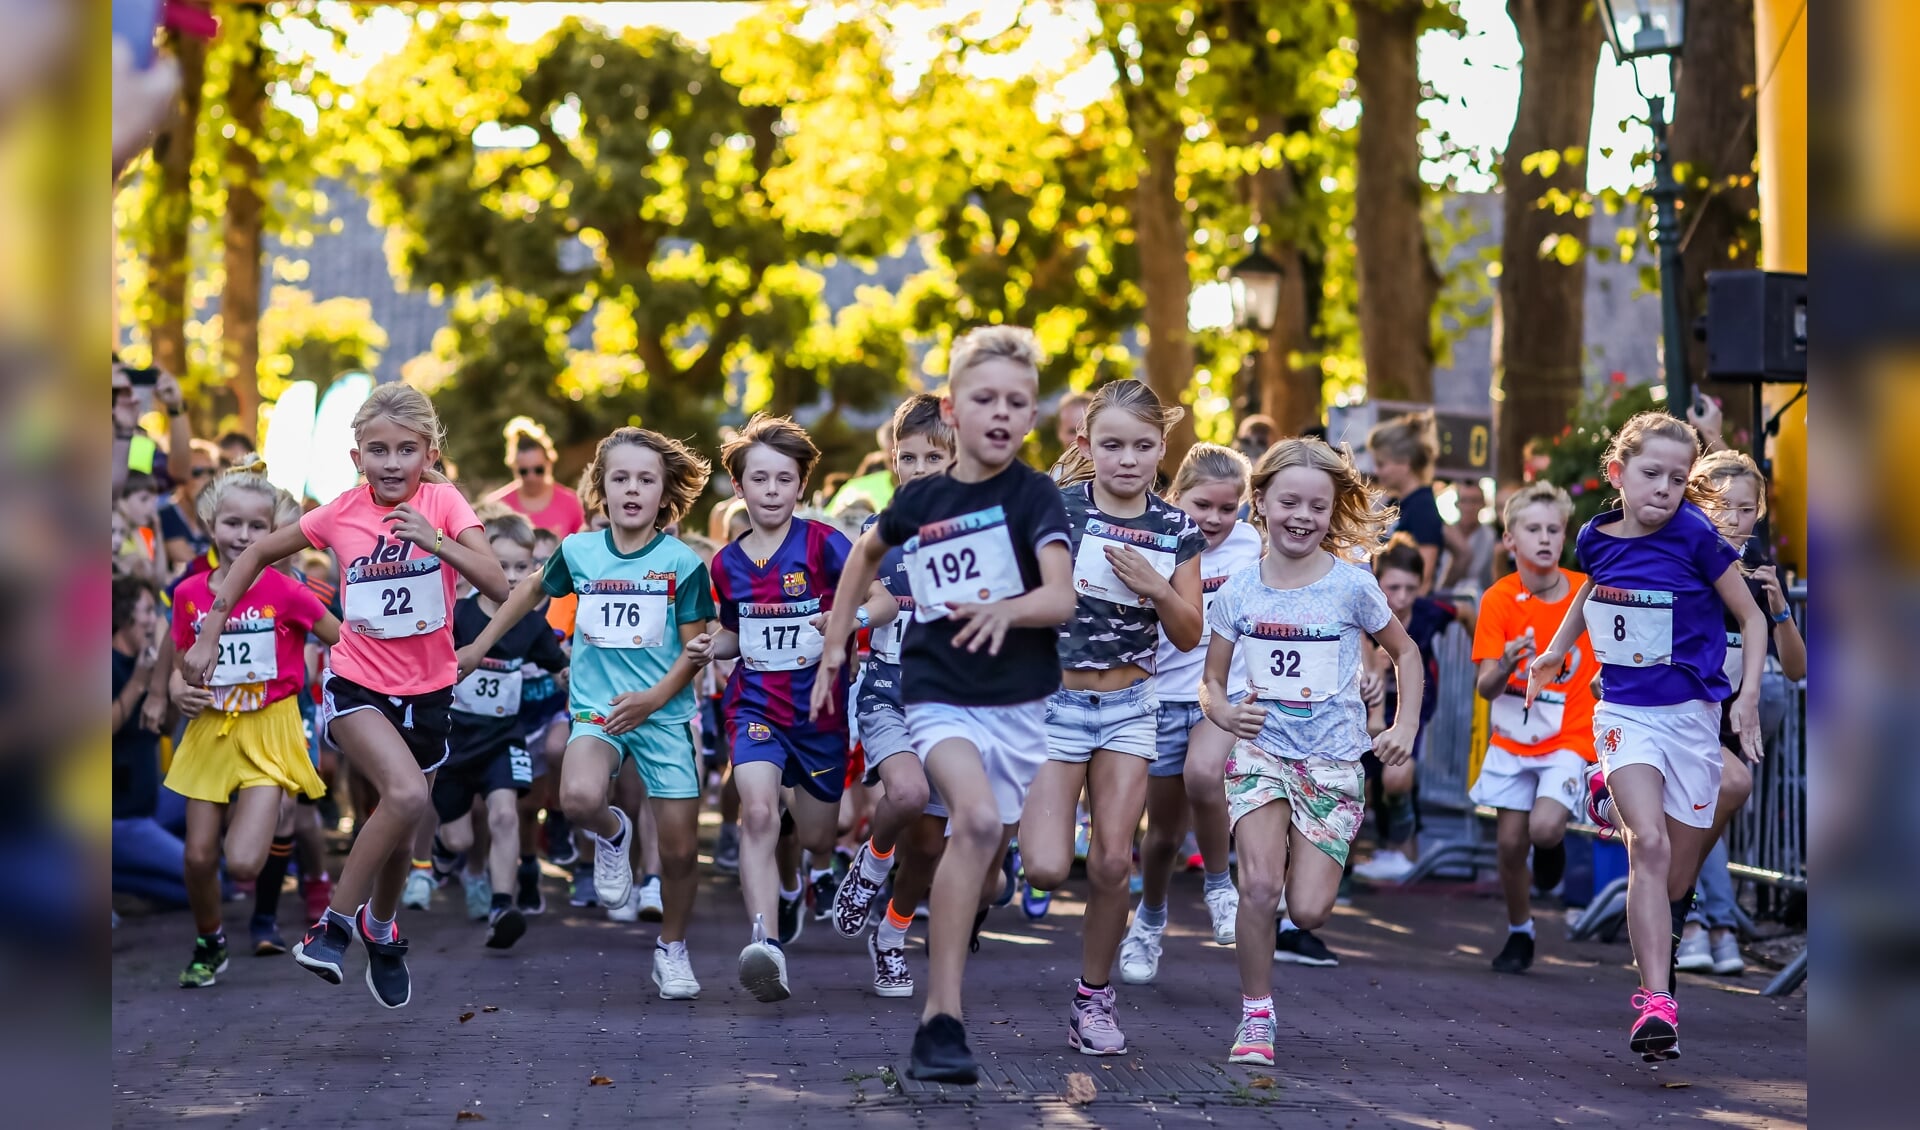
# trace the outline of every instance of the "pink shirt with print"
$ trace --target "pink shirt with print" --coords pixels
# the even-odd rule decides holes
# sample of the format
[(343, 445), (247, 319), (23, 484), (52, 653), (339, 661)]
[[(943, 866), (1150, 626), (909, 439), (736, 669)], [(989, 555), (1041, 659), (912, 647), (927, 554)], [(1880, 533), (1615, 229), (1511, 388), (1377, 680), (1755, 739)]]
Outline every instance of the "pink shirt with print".
[[(372, 690), (389, 695), (415, 695), (445, 689), (456, 681), (457, 670), (451, 626), (457, 574), (425, 549), (392, 535), (392, 524), (384, 519), (395, 509), (375, 501), (371, 487), (362, 483), (302, 517), (301, 530), (315, 547), (332, 549), (340, 564), (342, 607), (347, 611), (339, 644), (331, 650), (330, 667), (337, 674)], [(442, 622), (416, 634), (375, 638), (367, 634), (368, 624), (354, 612), (378, 594), (397, 570), (416, 576), (423, 571), (437, 571), (444, 609)], [(481, 525), (470, 505), (452, 484), (422, 482), (408, 503), (450, 540)], [(357, 584), (374, 594), (357, 597), (348, 590)]]
[[(274, 634), (275, 678), (263, 682), (211, 687), (215, 708), (224, 711), (254, 711), (298, 693), (305, 680), (305, 644), (312, 628), (327, 616), (326, 610), (309, 589), (276, 570), (266, 570), (233, 609), (224, 628), (223, 650), (231, 645), (233, 635), (270, 626)], [(204, 627), (203, 621), (213, 602), (209, 571), (188, 577), (175, 589), (171, 629), (176, 648), (182, 652), (191, 647)]]

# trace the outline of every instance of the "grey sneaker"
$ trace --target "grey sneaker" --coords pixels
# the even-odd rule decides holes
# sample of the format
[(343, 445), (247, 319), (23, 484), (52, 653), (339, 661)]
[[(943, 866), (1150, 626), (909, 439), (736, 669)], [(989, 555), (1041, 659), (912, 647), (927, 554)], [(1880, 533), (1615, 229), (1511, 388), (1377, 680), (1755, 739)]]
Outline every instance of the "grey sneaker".
[(739, 958), (739, 976), (741, 985), (758, 1000), (765, 1004), (787, 999), (791, 995), (787, 982), (785, 957), (779, 946), (769, 942), (763, 919), (756, 915), (751, 941), (741, 952)]
[(1711, 943), (1712, 972), (1721, 975), (1739, 975), (1744, 972), (1745, 966), (1737, 936), (1730, 932)]
[(590, 832), (587, 833), (594, 842), (595, 852), (593, 872), (593, 886), (600, 905), (608, 907), (620, 907), (627, 902), (633, 886), (633, 874), (628, 851), (632, 833), (631, 823), (625, 812), (617, 808), (610, 808), (618, 820), (619, 830), (612, 839), (604, 839)]
[(1071, 1009), (1069, 1032), (1069, 1046), (1087, 1056), (1111, 1056), (1124, 1054), (1127, 1050), (1125, 1038), (1118, 1026), (1115, 1015), (1116, 998), (1114, 989), (1110, 985), (1089, 994), (1077, 991)]

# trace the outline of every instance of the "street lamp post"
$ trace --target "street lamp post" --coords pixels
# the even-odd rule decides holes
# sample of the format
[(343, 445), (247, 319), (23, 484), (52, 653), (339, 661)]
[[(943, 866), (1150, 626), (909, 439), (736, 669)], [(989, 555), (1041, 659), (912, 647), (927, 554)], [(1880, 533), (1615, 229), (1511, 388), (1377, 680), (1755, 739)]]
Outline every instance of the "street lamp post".
[[(1687, 339), (1681, 307), (1683, 278), (1677, 208), (1680, 187), (1674, 177), (1668, 137), (1667, 97), (1663, 95), (1648, 96), (1641, 85), (1640, 70), (1634, 66), (1636, 87), (1649, 104), (1649, 123), (1654, 139), (1654, 181), (1651, 192), (1656, 206), (1652, 234), (1659, 256), (1666, 405), (1668, 412), (1684, 418), (1692, 395), (1687, 363)], [(1606, 37), (1617, 59), (1633, 67), (1638, 60), (1665, 61), (1670, 72), (1682, 53), (1688, 21), (1688, 0), (1601, 0)]]
[(1253, 414), (1259, 405), (1257, 361), (1276, 322), (1284, 269), (1260, 250), (1258, 233), (1251, 236), (1248, 254), (1226, 270), (1235, 325), (1241, 329), (1254, 330), (1259, 334), (1259, 345), (1244, 356), (1237, 380), (1239, 385), (1235, 398), (1240, 419)]

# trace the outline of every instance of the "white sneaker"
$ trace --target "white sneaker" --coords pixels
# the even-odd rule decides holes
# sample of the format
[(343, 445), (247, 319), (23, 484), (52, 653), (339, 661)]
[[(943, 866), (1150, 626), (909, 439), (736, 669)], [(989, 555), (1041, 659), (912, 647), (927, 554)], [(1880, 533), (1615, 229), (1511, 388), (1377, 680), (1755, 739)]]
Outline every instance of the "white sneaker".
[(656, 945), (654, 949), (652, 977), (662, 1000), (691, 1000), (697, 998), (701, 987), (693, 973), (688, 953), (684, 945), (677, 947), (678, 953), (672, 952), (668, 948)]
[(639, 917), (639, 904), (638, 891), (634, 889), (624, 903), (617, 905), (607, 905), (606, 910), (607, 918), (612, 921), (626, 923), (638, 922)]
[(762, 916), (756, 916), (751, 942), (741, 951), (739, 958), (739, 977), (741, 985), (758, 1000), (764, 1003), (773, 1003), (790, 997), (784, 954), (779, 946), (769, 943)]
[(1210, 914), (1214, 938), (1217, 945), (1230, 946), (1235, 944), (1237, 936), (1236, 924), (1239, 901), (1239, 895), (1236, 887), (1229, 886), (1207, 892), (1204, 897)]
[(404, 884), (400, 904), (405, 908), (424, 911), (429, 909), (434, 888), (434, 883), (428, 870), (415, 868), (411, 871)]
[(1414, 862), (1401, 852), (1388, 849), (1378, 852), (1372, 859), (1355, 867), (1354, 872), (1358, 877), (1378, 882), (1401, 882), (1416, 868)]
[(628, 816), (619, 808), (611, 808), (620, 826), (620, 830), (614, 838), (618, 845), (591, 832), (586, 832), (595, 847), (593, 875), (595, 891), (601, 904), (609, 908), (619, 907), (627, 902), (633, 886), (633, 876), (628, 851), (632, 829)]
[(1744, 972), (1745, 964), (1741, 953), (1737, 936), (1730, 932), (1718, 940), (1711, 943), (1711, 968), (1713, 973), (1723, 975), (1738, 975)]
[(664, 907), (662, 895), (662, 879), (656, 875), (647, 877), (645, 882), (637, 887), (632, 901), (637, 907), (638, 916), (641, 920), (649, 922), (661, 922), (664, 916)]
[(1675, 968), (1683, 971), (1696, 972), (1705, 972), (1712, 969), (1714, 964), (1707, 930), (1703, 929), (1689, 937), (1683, 937), (1678, 946), (1675, 959)]
[(1120, 946), (1119, 961), (1122, 982), (1132, 985), (1151, 984), (1156, 978), (1162, 952), (1163, 927), (1155, 928), (1142, 925), (1137, 911), (1132, 923)]

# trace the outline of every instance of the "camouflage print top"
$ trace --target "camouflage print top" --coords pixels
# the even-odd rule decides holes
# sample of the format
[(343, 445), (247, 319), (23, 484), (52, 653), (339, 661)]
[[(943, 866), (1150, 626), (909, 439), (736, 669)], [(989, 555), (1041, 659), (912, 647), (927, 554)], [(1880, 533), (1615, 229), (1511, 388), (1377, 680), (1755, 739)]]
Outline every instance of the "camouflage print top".
[(1067, 514), (1074, 561), (1074, 586), (1078, 598), (1074, 618), (1061, 631), (1058, 651), (1063, 669), (1104, 670), (1134, 664), (1151, 674), (1155, 667), (1160, 617), (1151, 602), (1131, 592), (1114, 574), (1104, 552), (1107, 547), (1126, 545), (1140, 551), (1162, 576), (1170, 576), (1178, 566), (1203, 554), (1207, 539), (1185, 511), (1149, 492), (1144, 513), (1123, 519), (1101, 512), (1094, 504), (1092, 482), (1062, 488), (1062, 496)]

